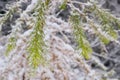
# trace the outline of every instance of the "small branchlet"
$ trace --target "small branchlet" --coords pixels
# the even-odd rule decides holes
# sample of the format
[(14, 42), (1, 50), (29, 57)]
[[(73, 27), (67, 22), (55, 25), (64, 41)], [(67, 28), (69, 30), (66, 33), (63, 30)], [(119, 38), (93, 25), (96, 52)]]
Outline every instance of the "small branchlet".
[(118, 19), (114, 16), (108, 12), (104, 9), (99, 8), (96, 4), (92, 4), (94, 5), (90, 8), (89, 7), (90, 12), (94, 14), (94, 17), (95, 19), (101, 27), (102, 31), (106, 32), (106, 33), (115, 39), (119, 38), (118, 37), (118, 35), (116, 31), (115, 32), (115, 27), (113, 26), (118, 25), (118, 28), (120, 24), (120, 20)]
[(93, 22), (89, 22), (89, 24), (92, 30), (95, 32), (96, 36), (98, 36), (101, 41), (105, 44), (108, 44), (110, 41), (110, 39), (107, 39), (109, 38), (104, 35), (106, 34), (103, 34), (98, 30), (100, 27), (94, 23)]
[(78, 49), (81, 49), (82, 50), (81, 54), (83, 55), (85, 59), (90, 59), (90, 53), (92, 53), (92, 50), (88, 41), (87, 40), (85, 35), (84, 32), (82, 25), (80, 22), (80, 18), (79, 14), (72, 14), (70, 18), (70, 20), (73, 30), (73, 32), (75, 36), (76, 41), (78, 45)]
[(16, 37), (10, 37), (9, 39), (9, 43), (7, 45), (6, 52), (5, 50), (5, 55), (8, 56), (11, 51), (15, 48), (16, 44)]
[[(78, 48), (82, 49), (83, 52), (87, 53), (87, 52), (89, 53), (92, 52), (92, 50), (91, 47), (89, 45), (88, 41), (85, 38), (84, 36), (86, 35), (84, 34), (84, 29), (82, 29), (83, 27), (80, 27), (81, 26), (81, 24), (88, 24), (89, 26), (88, 27), (90, 27), (90, 29), (92, 29), (92, 31), (94, 31), (95, 35), (98, 36), (102, 43), (103, 42), (104, 44), (108, 44), (112, 40), (112, 41), (116, 41), (116, 39), (118, 38), (118, 33), (116, 32), (115, 27), (113, 26), (118, 25), (119, 28), (119, 25), (120, 25), (120, 21), (119, 21), (120, 20), (115, 17), (115, 16), (114, 16), (105, 10), (105, 9), (102, 9), (95, 4), (92, 3), (90, 3), (90, 5), (84, 5), (83, 3), (82, 5), (85, 6), (83, 7), (83, 11), (81, 11), (73, 5), (71, 4), (69, 4), (73, 11), (74, 10), (78, 12), (78, 15), (73, 15), (71, 16), (71, 22), (73, 27), (73, 31), (76, 37), (76, 40), (78, 44)], [(84, 54), (83, 56), (85, 57), (85, 54), (83, 53), (82, 54)], [(80, 17), (81, 17), (81, 19), (83, 19), (83, 20), (80, 20)], [(87, 42), (88, 45), (85, 44)], [(92, 19), (90, 17), (92, 17)], [(83, 20), (85, 20), (84, 22)], [(86, 48), (86, 46), (88, 47)], [(80, 24), (81, 21), (81, 24)], [(88, 15), (88, 14), (90, 14)], [(98, 24), (96, 25), (96, 24)], [(113, 39), (115, 39), (113, 40)], [(84, 41), (86, 41), (84, 42)], [(87, 50), (87, 49), (89, 49)]]
[(36, 21), (34, 29), (31, 36), (32, 36), (30, 41), (29, 44), (28, 49), (27, 49), (29, 53), (29, 57), (28, 57), (30, 64), (31, 65), (35, 68), (36, 68), (40, 65), (38, 64), (44, 64), (45, 62), (45, 60), (44, 55), (46, 54), (43, 54), (45, 49), (44, 36), (43, 28), (45, 24), (45, 12), (49, 4), (50, 0), (41, 1), (41, 0), (38, 2), (39, 6), (38, 6), (36, 11), (38, 12), (37, 17), (37, 21)]
[(64, 10), (66, 9), (68, 0), (64, 0), (64, 2), (60, 5), (59, 9)]
[(17, 9), (17, 7), (15, 6), (11, 8), (10, 9), (0, 20), (0, 25), (1, 25), (7, 21), (13, 14)]
[[(10, 35), (8, 39), (8, 43), (6, 44), (6, 48), (5, 55), (8, 56), (11, 51), (15, 48), (17, 39), (15, 34), (16, 34), (17, 31), (16, 28), (15, 28)], [(17, 11), (17, 6), (16, 5), (12, 7), (11, 7), (9, 11), (0, 19), (0, 25), (4, 24), (10, 17), (11, 19), (11, 17), (14, 13), (15, 12)]]

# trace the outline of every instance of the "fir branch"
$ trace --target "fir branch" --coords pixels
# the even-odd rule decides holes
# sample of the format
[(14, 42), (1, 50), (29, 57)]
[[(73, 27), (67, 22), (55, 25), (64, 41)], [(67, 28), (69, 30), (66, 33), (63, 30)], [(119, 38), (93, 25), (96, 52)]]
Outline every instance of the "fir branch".
[(37, 68), (41, 62), (41, 64), (42, 64), (46, 63), (45, 62), (44, 54), (45, 55), (44, 53), (43, 55), (45, 47), (45, 43), (43, 39), (44, 39), (44, 35), (43, 28), (45, 24), (45, 12), (48, 7), (50, 0), (45, 0), (45, 2), (41, 0), (37, 3), (39, 4), (37, 12), (38, 12), (37, 19), (36, 23), (35, 24), (34, 30), (33, 31), (31, 39), (29, 43), (28, 49), (29, 55), (28, 60), (29, 58), (30, 65), (31, 65), (35, 68)]
[(99, 8), (96, 4), (92, 4), (94, 5), (90, 8), (88, 9), (92, 11), (91, 12), (96, 16), (94, 16), (97, 20), (98, 18), (99, 25), (101, 25), (101, 29), (106, 32), (108, 32), (106, 33), (115, 39), (119, 38), (118, 37), (118, 35), (116, 31), (115, 30), (114, 25), (118, 25), (118, 28), (120, 24), (120, 20), (118, 19), (114, 16), (108, 12), (104, 9)]
[(72, 14), (70, 18), (71, 24), (73, 28), (73, 30), (77, 44), (78, 44), (78, 49), (81, 49), (82, 50), (81, 54), (83, 55), (85, 59), (90, 59), (90, 53), (92, 53), (92, 49), (91, 49), (90, 45), (85, 36), (84, 31), (82, 27), (82, 24), (80, 24), (80, 16), (77, 14)]
[[(17, 39), (15, 33), (16, 35), (17, 29), (15, 28), (11, 31), (13, 32), (9, 35), (8, 42), (6, 45), (6, 49), (5, 54), (7, 57), (11, 51), (15, 48)], [(0, 21), (0, 25), (4, 24), (17, 10), (18, 9), (18, 5), (14, 5), (14, 6), (10, 8), (10, 10), (5, 14), (6, 15), (2, 17)], [(16, 4), (17, 4), (17, 3), (16, 2)]]
[(0, 25), (1, 25), (7, 21), (13, 14), (17, 9), (17, 7), (15, 6), (11, 8), (0, 20)]
[(60, 5), (59, 9), (64, 10), (66, 9), (68, 0), (64, 0), (64, 2)]
[(11, 51), (15, 48), (16, 44), (16, 39), (13, 35), (13, 37), (10, 37), (8, 42), (9, 42), (7, 45), (6, 52), (5, 50), (5, 55), (8, 56)]
[(97, 36), (98, 36), (101, 41), (105, 44), (108, 44), (110, 42), (110, 38), (109, 40), (107, 36), (104, 35), (106, 34), (102, 34), (98, 29), (100, 29), (100, 27), (91, 21), (89, 23), (90, 26), (94, 31), (96, 35)]

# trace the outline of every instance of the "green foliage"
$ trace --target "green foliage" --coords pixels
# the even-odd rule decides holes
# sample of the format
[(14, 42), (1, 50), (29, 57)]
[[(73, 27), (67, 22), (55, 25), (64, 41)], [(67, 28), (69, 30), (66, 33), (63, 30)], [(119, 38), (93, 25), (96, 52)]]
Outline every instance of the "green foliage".
[(45, 11), (47, 8), (49, 4), (49, 1), (51, 0), (46, 0), (45, 2), (39, 1), (38, 3), (39, 5), (37, 9), (38, 13), (37, 17), (37, 21), (36, 21), (34, 29), (32, 35), (32, 37), (29, 43), (28, 50), (28, 51), (30, 54), (28, 58), (31, 65), (35, 68), (37, 68), (41, 62), (42, 65), (43, 63), (44, 65), (45, 61), (44, 55), (46, 54), (43, 54), (45, 49), (45, 44), (43, 38), (44, 40), (44, 35), (43, 28), (45, 24)]
[(90, 8), (89, 9), (95, 16), (93, 17), (97, 18), (94, 20), (98, 20), (96, 21), (100, 23), (98, 24), (102, 26), (101, 27), (102, 31), (104, 31), (109, 35), (115, 39), (119, 38), (118, 37), (118, 35), (116, 31), (115, 30), (114, 26), (116, 25), (120, 25), (120, 21), (114, 16), (105, 10), (100, 8), (95, 4), (92, 4), (94, 5)]
[(0, 24), (2, 24), (6, 22), (12, 15), (17, 9), (18, 8), (14, 7), (10, 9), (4, 16), (5, 17), (2, 17), (1, 21), (0, 19)]
[(67, 0), (63, 0), (65, 1), (60, 5), (59, 9), (63, 10), (66, 9), (67, 5)]
[[(10, 8), (6, 13), (6, 15), (5, 13), (3, 17), (0, 17), (0, 25), (3, 26), (1, 25), (6, 24), (7, 21), (11, 19), (11, 17), (14, 17), (12, 16), (17, 10), (17, 6), (14, 6), (10, 7)], [(7, 42), (6, 47), (5, 55), (8, 56), (11, 51), (15, 48), (16, 44), (16, 40), (17, 40), (15, 36), (16, 35), (11, 35), (10, 33), (10, 36), (8, 40), (8, 44)], [(13, 32), (12, 31), (12, 33), (13, 33)]]
[(101, 41), (105, 44), (108, 44), (110, 42), (109, 38), (108, 38), (97, 29), (100, 28), (100, 27), (95, 24), (96, 23), (90, 22), (90, 26), (94, 31), (96, 35), (97, 36), (98, 36)]
[(103, 35), (100, 34), (98, 35), (100, 40), (105, 44), (108, 44), (110, 41), (108, 38)]
[[(5, 55), (8, 56), (11, 51), (15, 48), (17, 39), (16, 39), (15, 35), (10, 35), (10, 37), (6, 46), (6, 48)], [(7, 20), (11, 18), (14, 13), (15, 11), (16, 13), (17, 8), (18, 7), (14, 6), (11, 8), (10, 9), (1, 19), (0, 22), (1, 26), (2, 24), (6, 23)], [(13, 33), (13, 32), (12, 31), (12, 33)]]
[[(78, 44), (78, 49), (82, 49), (82, 55), (87, 59), (89, 59), (89, 55), (88, 54), (92, 52), (92, 50), (89, 44), (89, 43), (85, 37), (84, 30), (82, 24), (88, 24), (90, 28), (91, 29), (93, 30), (97, 38), (98, 36), (99, 38), (104, 44), (107, 44), (112, 40), (108, 37), (111, 37), (116, 40), (118, 38), (118, 34), (115, 30), (114, 26), (117, 25), (119, 26), (120, 25), (120, 21), (115, 17), (111, 14), (105, 10), (98, 7), (96, 4), (92, 3), (91, 4), (93, 5), (89, 5), (88, 7), (88, 5), (84, 7), (83, 12), (81, 11), (79, 11), (79, 9), (72, 7), (74, 6), (73, 4), (71, 8), (75, 8), (73, 10), (77, 11), (78, 13), (73, 15), (72, 13), (72, 16), (70, 18), (73, 28), (73, 31), (75, 35), (76, 41)], [(92, 18), (92, 19), (89, 17), (90, 15)]]
[(81, 49), (82, 50), (81, 54), (83, 55), (85, 59), (90, 59), (90, 53), (92, 53), (92, 50), (90, 46), (88, 41), (87, 40), (85, 36), (84, 31), (82, 27), (82, 24), (80, 24), (80, 18), (79, 14), (72, 14), (70, 18), (71, 24), (73, 28), (73, 30), (77, 44), (78, 44), (78, 49)]
[[(118, 19), (106, 10), (105, 9), (101, 9), (98, 5), (93, 2), (91, 2), (91, 5), (85, 7), (84, 12), (85, 16), (86, 20), (87, 19), (87, 21), (89, 26), (90, 25), (91, 26), (95, 33), (104, 44), (108, 44), (111, 40), (110, 38), (114, 38), (112, 39), (117, 40), (118, 36), (118, 34), (115, 29), (115, 25), (116, 26), (120, 27), (120, 20)], [(102, 31), (97, 30), (99, 29)], [(86, 16), (89, 17), (87, 18), (86, 17)]]
[(16, 44), (16, 38), (14, 37), (10, 37), (9, 42), (7, 45), (6, 51), (5, 54), (7, 57), (9, 53), (15, 48)]
[[(91, 53), (92, 53), (92, 49), (86, 37), (83, 24), (88, 24), (90, 28), (91, 29), (93, 30), (95, 34), (104, 44), (108, 44), (110, 41), (110, 39), (103, 33), (105, 33), (111, 37), (115, 39), (119, 38), (118, 37), (118, 35), (116, 31), (115, 30), (114, 26), (116, 25), (120, 27), (120, 20), (118, 19), (114, 16), (108, 12), (106, 10), (102, 9), (95, 4), (94, 3), (90, 3), (93, 4), (89, 6), (81, 3), (80, 5), (85, 5), (80, 8), (84, 8), (85, 9), (81, 9), (81, 10), (74, 6), (73, 4), (70, 6), (73, 13), (71, 13), (70, 20), (73, 30), (73, 32), (75, 36), (76, 43), (78, 44), (77, 49), (81, 49), (82, 50), (81, 54), (83, 55), (85, 59), (90, 59)], [(45, 23), (45, 12), (48, 8), (49, 4), (51, 0), (38, 0), (38, 4), (36, 6), (33, 10), (36, 14), (36, 22), (34, 26), (33, 32), (32, 32), (30, 41), (28, 43), (28, 47), (27, 49), (29, 53), (28, 59), (30, 64), (31, 65), (35, 68), (36, 68), (41, 64), (42, 64), (46, 63), (45, 54), (44, 55), (46, 46), (44, 40), (44, 34), (43, 30)], [(16, 39), (15, 37), (11, 37), (9, 40), (9, 43), (7, 44), (6, 55), (14, 49), (16, 45)], [(0, 24), (2, 24), (13, 14), (16, 9), (17, 8), (14, 8), (10, 10), (0, 22)], [(64, 0), (60, 7), (58, 7), (62, 10), (66, 9), (68, 0)], [(92, 18), (88, 17), (92, 15)], [(87, 14), (88, 12), (88, 16)]]

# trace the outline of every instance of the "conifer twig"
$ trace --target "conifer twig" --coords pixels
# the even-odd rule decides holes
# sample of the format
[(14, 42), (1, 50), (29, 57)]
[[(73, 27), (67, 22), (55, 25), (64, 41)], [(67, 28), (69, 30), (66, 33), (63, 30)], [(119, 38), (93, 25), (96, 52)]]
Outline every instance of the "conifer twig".
[(41, 62), (41, 64), (44, 64), (45, 62), (44, 54), (45, 55), (44, 53), (43, 55), (45, 48), (44, 35), (43, 28), (45, 24), (45, 12), (49, 4), (50, 0), (44, 0), (46, 1), (38, 0), (39, 7), (38, 5), (37, 9), (38, 13), (37, 16), (37, 20), (35, 24), (35, 26), (33, 32), (31, 36), (33, 36), (31, 38), (31, 42), (30, 40), (28, 47), (29, 57), (28, 58), (31, 65), (35, 68), (37, 68)]

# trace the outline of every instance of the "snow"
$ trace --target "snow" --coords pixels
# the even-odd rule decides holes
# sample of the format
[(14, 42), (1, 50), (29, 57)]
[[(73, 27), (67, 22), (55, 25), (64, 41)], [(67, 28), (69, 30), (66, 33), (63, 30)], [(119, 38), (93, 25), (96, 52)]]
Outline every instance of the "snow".
[[(56, 18), (54, 14), (52, 15), (47, 15), (46, 18), (46, 25), (44, 26), (45, 40), (47, 45), (48, 43), (49, 52), (47, 52), (47, 58), (49, 63), (45, 66), (41, 65), (39, 66), (35, 73), (36, 73), (33, 77), (33, 75), (31, 76), (33, 73), (29, 64), (27, 56), (28, 56), (28, 53), (26, 49), (29, 38), (30, 40), (31, 34), (34, 28), (34, 25), (33, 25), (35, 17), (29, 15), (29, 12), (33, 10), (37, 4), (37, 1), (39, 0), (32, 0), (31, 4), (27, 7), (27, 9), (20, 14), (20, 18), (17, 20), (16, 21), (16, 25), (12, 26), (14, 28), (13, 30), (14, 34), (9, 35), (7, 38), (8, 38), (13, 35), (16, 35), (17, 37), (16, 47), (10, 52), (9, 56), (5, 57), (4, 52), (0, 53), (0, 74), (3, 74), (1, 75), (0, 76), (0, 80), (2, 79), (2, 77), (7, 80), (23, 80), (23, 77), (25, 77), (25, 80), (86, 80), (99, 80), (95, 77), (100, 75), (96, 75), (96, 72), (90, 68), (90, 67), (85, 61), (81, 55), (80, 57), (80, 51), (76, 52), (70, 44), (66, 43), (66, 40), (65, 40), (60, 37), (55, 35), (57, 32), (61, 32), (64, 31), (70, 33), (72, 32), (72, 29), (69, 23), (65, 22), (62, 20), (58, 18)], [(22, 28), (22, 25), (23, 21), (26, 21), (28, 27), (29, 25), (33, 27), (30, 27), (27, 31), (23, 32), (21, 28)], [(55, 0), (53, 1), (52, 2), (53, 6), (58, 5), (56, 4), (60, 2), (63, 0)], [(0, 51), (5, 49), (6, 47), (5, 45), (1, 45), (0, 43)], [(1, 43), (4, 41), (0, 42)], [(65, 36), (64, 37), (65, 39)]]

